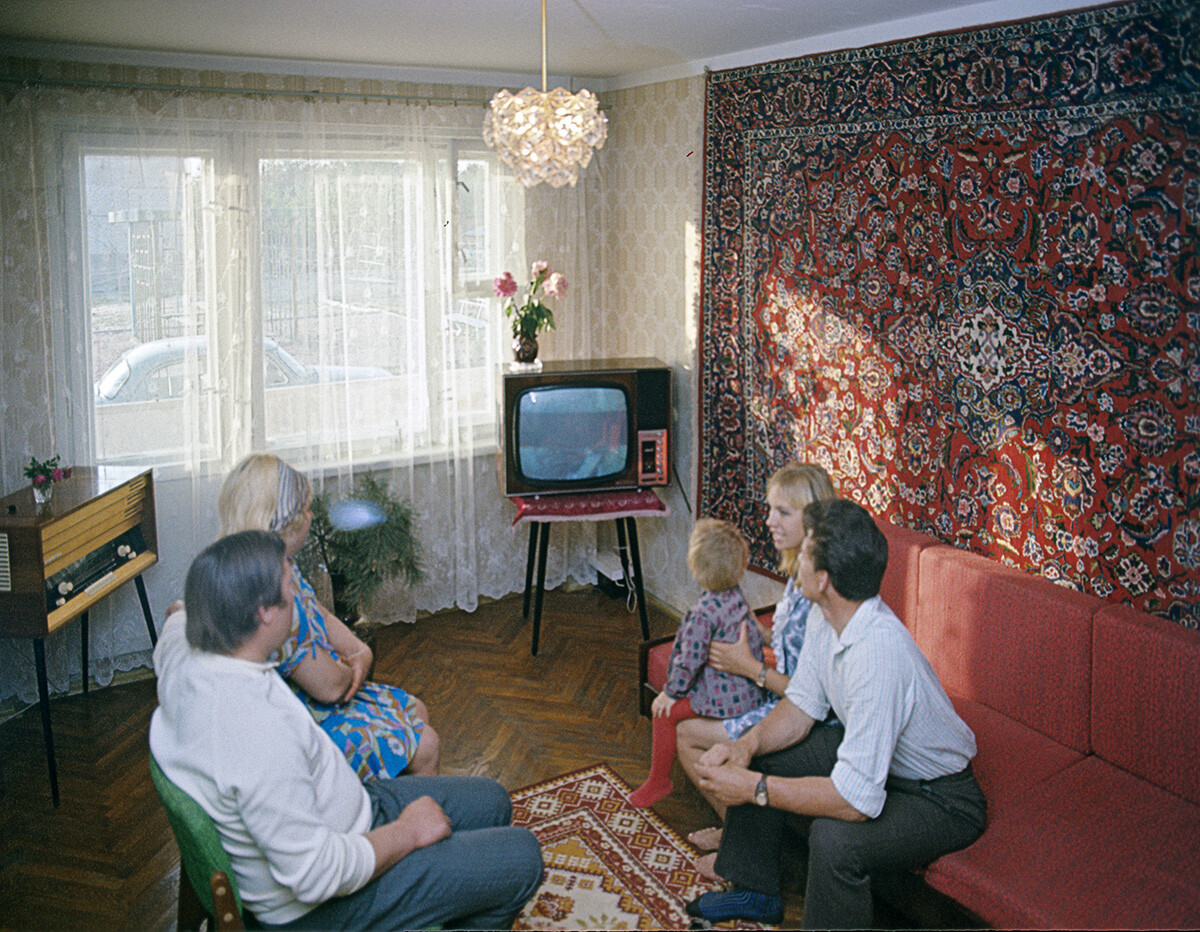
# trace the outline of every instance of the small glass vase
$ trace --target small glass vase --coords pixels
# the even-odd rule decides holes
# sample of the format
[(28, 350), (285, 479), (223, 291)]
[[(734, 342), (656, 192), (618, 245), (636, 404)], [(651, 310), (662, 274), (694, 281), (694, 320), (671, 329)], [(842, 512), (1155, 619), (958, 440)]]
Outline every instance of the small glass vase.
[(32, 486), (34, 500), (35, 504), (39, 506), (47, 504), (51, 501), (53, 493), (53, 482), (46, 482), (39, 485)]

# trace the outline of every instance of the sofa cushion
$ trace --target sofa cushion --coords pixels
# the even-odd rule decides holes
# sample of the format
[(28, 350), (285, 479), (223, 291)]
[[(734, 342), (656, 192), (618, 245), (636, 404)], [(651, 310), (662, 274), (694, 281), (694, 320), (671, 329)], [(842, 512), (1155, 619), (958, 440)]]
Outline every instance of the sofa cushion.
[(997, 928), (1119, 929), (1124, 928), (1200, 928), (1200, 808), (1091, 755), (1029, 791), (1024, 802), (997, 813), (982, 837), (967, 849), (940, 858), (925, 872), (927, 882)]
[(977, 555), (945, 545), (922, 549), (915, 638), (950, 695), (977, 701), (1034, 729), (1081, 754), (1089, 751), (1091, 641), (1091, 618), (1101, 603), (1096, 599)]
[(987, 800), (989, 818), (999, 818), (1011, 805), (1023, 801), (1032, 787), (1083, 759), (1082, 753), (1058, 743), (1035, 730), (970, 699), (952, 697), (956, 711), (975, 734), (978, 752), (972, 763), (972, 768)]
[(888, 540), (888, 565), (881, 583), (880, 592), (884, 602), (890, 607), (911, 632), (917, 615), (918, 603), (919, 560), (921, 550), (939, 543), (936, 539), (923, 533), (893, 524), (885, 518), (876, 517), (876, 523)]
[(1097, 756), (1200, 805), (1200, 633), (1125, 606), (1110, 606), (1098, 612), (1094, 620), (1094, 651), (1092, 705), (1092, 744)]

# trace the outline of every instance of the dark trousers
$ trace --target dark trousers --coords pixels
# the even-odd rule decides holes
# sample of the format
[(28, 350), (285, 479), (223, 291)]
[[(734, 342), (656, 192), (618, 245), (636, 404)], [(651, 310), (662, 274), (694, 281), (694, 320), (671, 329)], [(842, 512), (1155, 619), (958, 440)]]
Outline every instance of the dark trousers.
[[(969, 767), (961, 772), (929, 781), (889, 778), (884, 808), (876, 818), (856, 823), (834, 818), (796, 816), (778, 809), (750, 804), (729, 808), (715, 871), (737, 886), (776, 896), (781, 895), (784, 847), (791, 829), (807, 838), (808, 873), (803, 919), (805, 929), (870, 928), (873, 921), (871, 875), (923, 867), (942, 855), (966, 847), (982, 834), (986, 821), (986, 802)], [(845, 730), (841, 725), (816, 725), (807, 738), (790, 748), (753, 760), (750, 769), (780, 777), (828, 776), (832, 771)]]

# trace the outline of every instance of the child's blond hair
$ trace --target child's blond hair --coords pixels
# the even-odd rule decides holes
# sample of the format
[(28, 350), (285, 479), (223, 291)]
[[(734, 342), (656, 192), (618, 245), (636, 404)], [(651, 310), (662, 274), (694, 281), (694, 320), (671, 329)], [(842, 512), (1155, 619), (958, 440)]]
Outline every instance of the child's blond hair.
[(740, 582), (748, 563), (748, 544), (738, 528), (730, 522), (713, 518), (701, 518), (695, 525), (689, 539), (687, 558), (689, 570), (700, 585), (708, 591), (721, 592), (736, 587)]

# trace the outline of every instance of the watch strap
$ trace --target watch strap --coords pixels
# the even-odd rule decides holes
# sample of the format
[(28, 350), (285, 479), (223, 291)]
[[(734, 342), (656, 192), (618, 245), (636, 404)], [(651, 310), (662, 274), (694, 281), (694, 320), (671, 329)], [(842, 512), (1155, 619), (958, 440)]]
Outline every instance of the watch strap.
[(756, 787), (755, 796), (755, 801), (758, 805), (763, 806), (769, 805), (769, 797), (767, 785), (767, 776), (765, 773), (761, 775)]

